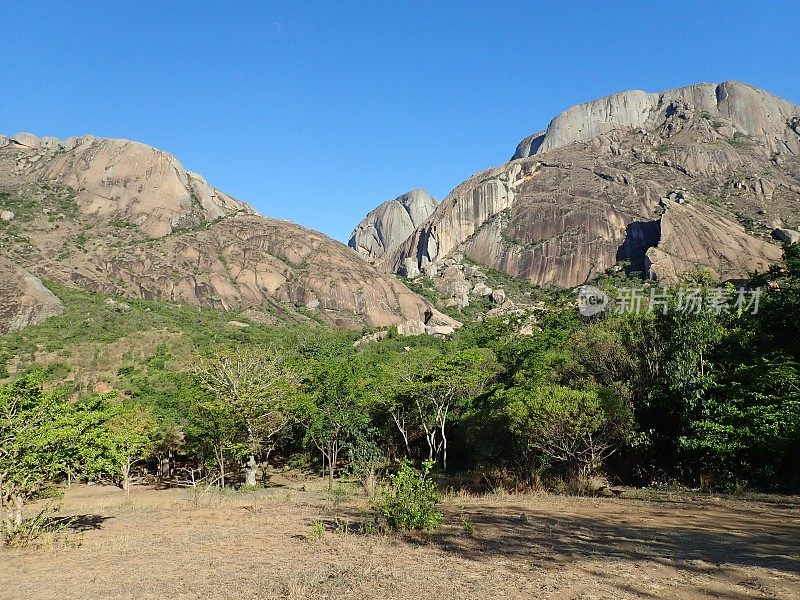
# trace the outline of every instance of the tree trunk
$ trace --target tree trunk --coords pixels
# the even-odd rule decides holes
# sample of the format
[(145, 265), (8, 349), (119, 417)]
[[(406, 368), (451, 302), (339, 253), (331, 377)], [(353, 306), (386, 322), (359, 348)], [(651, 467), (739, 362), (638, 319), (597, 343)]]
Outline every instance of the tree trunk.
[(408, 437), (408, 434), (405, 427), (405, 419), (403, 418), (402, 420), (398, 417), (396, 413), (390, 413), (395, 423), (403, 438), (408, 458), (411, 458), (411, 450)]
[(23, 519), (23, 511), (24, 503), (22, 495), (18, 494), (14, 494), (12, 497), (13, 507), (13, 525), (17, 527), (21, 526)]
[(220, 485), (222, 489), (225, 489), (225, 483), (226, 475), (225, 468), (224, 453), (221, 447), (215, 449), (215, 456), (219, 470), (220, 474)]
[[(1, 534), (6, 524), (5, 516), (5, 501), (4, 482), (4, 478), (2, 474), (0, 474), (0, 534)], [(3, 540), (2, 535), (0, 535), (0, 544)]]
[(250, 454), (249, 458), (246, 464), (245, 473), (246, 471), (246, 478), (245, 485), (251, 487), (255, 487), (257, 484), (256, 480), (257, 470), (257, 465), (255, 457), (253, 454)]
[(122, 487), (126, 494), (126, 497), (130, 498), (130, 474), (131, 464), (128, 462), (123, 463), (121, 468), (122, 474)]
[(330, 492), (333, 488), (334, 475), (335, 465), (335, 446), (333, 442), (329, 442), (328, 445), (328, 488)]
[(444, 427), (443, 425), (441, 429), (442, 443), (443, 467), (443, 471), (447, 471), (447, 439), (445, 435)]

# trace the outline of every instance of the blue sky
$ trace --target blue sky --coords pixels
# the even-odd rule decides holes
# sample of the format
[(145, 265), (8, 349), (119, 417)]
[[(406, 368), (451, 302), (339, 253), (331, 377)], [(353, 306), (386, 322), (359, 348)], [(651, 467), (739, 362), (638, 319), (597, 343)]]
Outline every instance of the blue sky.
[(23, 131), (60, 137), (85, 134), (135, 139), (172, 152), (190, 169), (204, 175), (210, 183), (256, 206), (263, 214), (295, 221), (345, 241), (354, 224), (373, 206), (417, 186), (440, 198), (472, 173), (507, 160), (520, 138), (545, 127), (552, 116), (572, 105), (626, 89), (660, 90), (698, 82), (737, 79), (800, 103), (800, 13), (797, 2), (420, 2), (220, 3), (212, 9), (181, 2), (0, 2), (1, 50), (0, 133)]

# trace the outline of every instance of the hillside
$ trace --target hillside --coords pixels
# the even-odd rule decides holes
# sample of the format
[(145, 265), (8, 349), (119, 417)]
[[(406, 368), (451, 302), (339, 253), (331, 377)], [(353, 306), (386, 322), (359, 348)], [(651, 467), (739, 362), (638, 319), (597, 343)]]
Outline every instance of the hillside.
[(0, 266), (4, 281), (0, 331), (22, 327), (61, 310), (56, 300), (42, 290), (41, 279), (119, 297), (157, 299), (222, 310), (253, 309), (263, 321), (300, 321), (309, 319), (352, 328), (395, 325), (428, 318), (431, 324), (456, 325), (391, 276), (381, 274), (338, 242), (292, 223), (260, 216), (253, 208), (208, 185), (203, 178), (186, 170), (173, 156), (151, 147), (131, 141), (84, 137), (60, 141), (22, 134), (0, 138), (0, 246), (5, 257)]

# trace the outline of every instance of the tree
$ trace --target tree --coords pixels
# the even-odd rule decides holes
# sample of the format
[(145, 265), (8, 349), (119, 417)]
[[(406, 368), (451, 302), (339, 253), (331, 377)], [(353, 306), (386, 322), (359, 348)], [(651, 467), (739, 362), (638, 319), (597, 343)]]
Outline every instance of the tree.
[(630, 411), (618, 397), (602, 389), (577, 390), (555, 385), (548, 385), (530, 389), (514, 388), (506, 392), (506, 408), (510, 430), (523, 441), (523, 446), (534, 453), (542, 453), (545, 460), (564, 464), (573, 475), (588, 475), (597, 470), (616, 449), (630, 428), (632, 416)]
[(244, 346), (232, 351), (225, 351), (211, 358), (197, 361), (195, 365), (195, 374), (205, 388), (213, 394), (206, 408), (209, 414), (213, 414), (225, 424), (218, 431), (228, 437), (219, 447), (241, 441), (246, 444), (245, 485), (256, 486), (258, 457), (263, 456), (264, 461), (268, 461), (269, 455), (275, 447), (276, 437), (290, 422), (292, 400), (295, 396), (298, 379), (280, 352), (274, 348), (254, 349)]
[(159, 435), (158, 424), (151, 411), (141, 405), (136, 404), (128, 407), (121, 407), (108, 423), (113, 446), (113, 454), (117, 463), (121, 480), (121, 485), (127, 496), (130, 496), (131, 480), (131, 470), (136, 464), (150, 456), (157, 447)]
[(406, 393), (416, 407), (420, 423), (423, 428), (429, 452), (428, 459), (437, 462), (441, 459), (443, 468), (447, 470), (447, 423), (452, 409), (461, 403), (481, 393), (485, 387), (500, 370), (493, 353), (488, 349), (473, 348), (450, 355), (443, 355), (434, 359), (407, 388)]
[(220, 487), (225, 489), (227, 478), (227, 466), (230, 456), (238, 459), (247, 453), (247, 446), (236, 441), (240, 438), (242, 429), (240, 420), (230, 405), (218, 401), (216, 397), (201, 397), (195, 399), (190, 405), (188, 412), (188, 422), (186, 427), (189, 446), (203, 459), (202, 468), (209, 465), (205, 462), (209, 459), (216, 468)]
[(412, 428), (418, 424), (417, 410), (412, 399), (419, 375), (441, 354), (435, 349), (423, 347), (399, 353), (394, 353), (387, 359), (373, 367), (369, 393), (373, 404), (388, 415), (402, 439), (406, 457), (410, 459), (413, 455), (410, 436)]
[(111, 465), (111, 442), (107, 422), (110, 413), (104, 396), (94, 396), (75, 403), (70, 402), (61, 390), (43, 391), (42, 378), (36, 373), (31, 373), (12, 383), (0, 386), (0, 526), (7, 531), (22, 524), (24, 504), (51, 483), (62, 478), (97, 475)]
[(306, 441), (312, 444), (321, 452), (323, 460), (323, 471), (327, 473), (329, 489), (332, 489), (340, 454), (348, 437), (366, 425), (370, 417), (366, 409), (367, 392), (365, 383), (366, 379), (362, 365), (352, 357), (347, 355), (337, 360), (331, 359), (316, 361), (311, 368), (311, 375), (308, 382), (308, 392), (303, 411), (303, 419), (306, 426)]

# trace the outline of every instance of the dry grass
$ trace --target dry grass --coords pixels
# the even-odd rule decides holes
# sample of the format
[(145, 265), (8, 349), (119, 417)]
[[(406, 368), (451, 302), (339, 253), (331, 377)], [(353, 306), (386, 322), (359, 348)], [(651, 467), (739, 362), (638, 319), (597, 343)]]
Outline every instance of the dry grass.
[[(119, 489), (99, 486), (76, 486), (64, 497), (63, 512), (81, 516), (68, 544), (39, 549), (0, 551), (0, 598), (359, 598), (619, 598), (666, 597), (785, 598), (800, 597), (800, 500), (781, 498), (746, 500), (661, 495), (646, 499), (581, 498), (546, 495), (448, 496), (444, 526), (433, 534), (365, 535), (354, 532), (368, 510), (367, 500), (355, 493), (346, 503), (334, 507), (315, 483), (294, 484), (248, 493), (191, 495), (187, 490), (138, 488), (129, 503)], [(326, 524), (326, 532), (320, 540), (311, 539), (311, 524), (318, 518)], [(475, 524), (472, 532), (465, 530), (463, 519)]]

